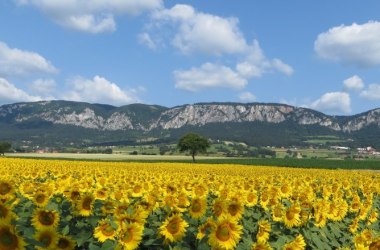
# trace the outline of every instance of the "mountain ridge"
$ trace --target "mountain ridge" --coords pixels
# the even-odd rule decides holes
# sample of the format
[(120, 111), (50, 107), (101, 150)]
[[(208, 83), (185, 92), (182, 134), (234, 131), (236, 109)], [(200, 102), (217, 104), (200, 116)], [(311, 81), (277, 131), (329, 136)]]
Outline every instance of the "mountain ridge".
[(53, 100), (55, 101), (24, 102), (4, 105), (0, 106), (0, 125), (15, 134), (17, 129), (23, 128), (23, 133), (27, 134), (29, 128), (39, 129), (39, 123), (43, 128), (58, 126), (65, 127), (69, 130), (76, 127), (80, 129), (93, 129), (92, 133), (100, 132), (109, 133), (115, 132), (135, 135), (139, 137), (149, 136), (154, 133), (159, 137), (167, 134), (171, 131), (180, 130), (199, 129), (207, 127), (212, 131), (212, 127), (217, 125), (223, 134), (222, 128), (231, 125), (231, 132), (235, 133), (232, 127), (244, 127), (244, 134), (248, 133), (256, 127), (265, 125), (275, 127), (279, 130), (291, 127), (295, 132), (301, 128), (311, 129), (312, 125), (316, 128), (325, 129), (330, 133), (335, 133), (348, 135), (368, 129), (376, 134), (380, 129), (380, 108), (375, 109), (349, 116), (340, 116), (328, 115), (312, 109), (277, 103), (248, 103), (218, 102), (186, 104), (170, 108), (158, 105), (152, 105), (139, 103), (126, 105), (120, 107), (104, 104)]

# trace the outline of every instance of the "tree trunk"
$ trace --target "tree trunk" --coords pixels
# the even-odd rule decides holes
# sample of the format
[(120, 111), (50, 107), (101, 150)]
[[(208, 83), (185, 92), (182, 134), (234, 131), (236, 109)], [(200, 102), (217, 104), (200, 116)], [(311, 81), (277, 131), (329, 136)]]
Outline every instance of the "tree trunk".
[(196, 153), (192, 152), (192, 158), (194, 164), (195, 162), (195, 154)]

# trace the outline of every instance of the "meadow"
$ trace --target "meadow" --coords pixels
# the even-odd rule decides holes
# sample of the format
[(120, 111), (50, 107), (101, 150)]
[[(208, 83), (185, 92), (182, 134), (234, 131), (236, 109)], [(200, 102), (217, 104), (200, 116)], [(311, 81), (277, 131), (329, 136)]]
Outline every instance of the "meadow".
[(229, 164), (194, 164), (179, 162), (127, 162), (55, 160), (0, 158), (0, 249), (203, 249), (376, 249), (380, 248), (379, 212), (380, 204), (380, 173), (373, 171), (338, 170), (276, 167)]

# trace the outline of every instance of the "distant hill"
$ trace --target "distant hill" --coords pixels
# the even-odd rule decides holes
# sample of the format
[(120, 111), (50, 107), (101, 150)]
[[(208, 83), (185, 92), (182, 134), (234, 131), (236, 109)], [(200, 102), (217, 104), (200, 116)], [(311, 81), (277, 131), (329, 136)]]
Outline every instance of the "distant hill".
[(176, 141), (184, 133), (190, 131), (198, 132), (212, 139), (243, 141), (251, 145), (271, 145), (275, 146), (304, 145), (308, 139), (318, 136), (334, 136), (349, 146), (365, 146), (369, 145), (380, 148), (380, 108), (351, 116), (330, 116), (314, 110), (275, 103), (200, 103), (169, 108), (156, 105), (132, 104), (120, 107), (115, 107), (110, 105), (65, 101), (43, 101), (39, 102), (19, 103), (0, 106), (0, 141), (6, 140), (18, 144), (27, 144), (45, 146), (64, 146), (73, 145), (77, 146), (100, 145), (135, 144), (139, 142), (147, 141), (159, 143)]

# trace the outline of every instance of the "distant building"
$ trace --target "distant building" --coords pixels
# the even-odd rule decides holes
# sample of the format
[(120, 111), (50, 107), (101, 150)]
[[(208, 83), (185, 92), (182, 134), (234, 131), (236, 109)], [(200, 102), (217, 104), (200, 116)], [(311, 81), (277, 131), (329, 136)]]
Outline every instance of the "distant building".
[(337, 146), (332, 146), (329, 148), (336, 150), (350, 150), (350, 148), (349, 147)]

